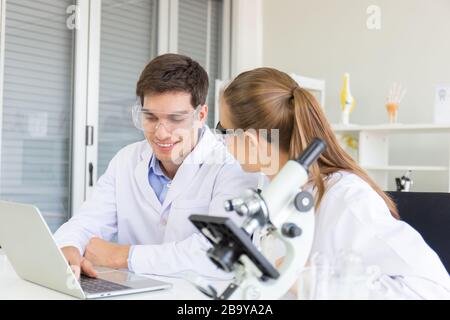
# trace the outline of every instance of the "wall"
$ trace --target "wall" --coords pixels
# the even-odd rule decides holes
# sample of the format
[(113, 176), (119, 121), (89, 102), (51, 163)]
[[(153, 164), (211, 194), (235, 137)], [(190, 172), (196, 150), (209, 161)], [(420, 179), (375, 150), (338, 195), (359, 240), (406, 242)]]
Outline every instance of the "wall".
[(263, 28), (262, 21), (262, 0), (232, 0), (232, 24), (231, 22), (232, 35), (231, 74), (233, 78), (241, 72), (262, 66), (263, 60), (262, 53), (263, 43), (262, 45), (263, 37), (262, 33)]
[[(384, 105), (387, 94), (392, 83), (397, 81), (409, 88), (399, 112), (399, 121), (403, 123), (431, 123), (433, 119), (434, 91), (437, 83), (450, 83), (450, 0), (338, 0), (317, 0), (313, 1), (299, 0), (263, 0), (263, 64), (283, 70), (326, 80), (327, 89), (326, 104), (326, 112), (331, 122), (339, 122), (339, 94), (342, 83), (342, 75), (346, 72), (350, 72), (352, 89), (357, 105), (351, 118), (352, 122), (362, 124), (377, 124), (387, 122), (387, 114)], [(445, 143), (450, 137), (439, 135), (396, 136), (392, 139), (391, 164), (448, 165), (449, 150)], [(447, 189), (446, 178), (438, 173), (429, 174), (416, 172), (412, 175), (415, 180), (415, 190), (439, 191)], [(381, 7), (381, 30), (368, 30), (366, 23), (369, 16), (366, 11), (371, 4)], [(410, 148), (413, 141), (415, 148)]]

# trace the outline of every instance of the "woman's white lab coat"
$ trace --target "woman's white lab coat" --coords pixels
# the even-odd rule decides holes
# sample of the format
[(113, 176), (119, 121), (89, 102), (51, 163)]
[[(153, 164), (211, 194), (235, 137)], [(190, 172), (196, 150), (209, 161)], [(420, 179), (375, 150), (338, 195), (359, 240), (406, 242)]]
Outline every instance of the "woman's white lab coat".
[(367, 266), (378, 266), (382, 272), (375, 282), (384, 293), (386, 298), (445, 298), (450, 299), (450, 280), (449, 275), (436, 253), (427, 245), (419, 233), (406, 223), (393, 218), (382, 198), (364, 181), (356, 175), (345, 172), (338, 172), (329, 177), (326, 182), (327, 190), (316, 214), (315, 233), (312, 250), (310, 257), (320, 253), (331, 261), (335, 259), (341, 250), (350, 251), (359, 255)]
[(191, 270), (203, 275), (224, 276), (206, 256), (206, 250), (209, 246), (208, 242), (187, 219), (192, 214), (231, 215), (223, 210), (224, 201), (242, 194), (245, 188), (257, 188), (258, 175), (244, 173), (239, 164), (226, 150), (225, 146), (217, 140), (208, 128), (197, 145), (179, 168), (172, 182), (164, 202), (160, 203), (148, 181), (148, 166), (152, 151), (147, 141), (132, 144), (122, 149), (111, 161), (105, 173), (99, 180), (95, 187), (91, 198), (84, 203), (78, 213), (55, 233), (55, 239), (60, 247), (72, 245), (78, 248), (82, 254), (91, 237), (97, 236), (108, 241), (117, 238), (118, 243), (136, 245), (130, 262), (133, 272), (166, 275)]

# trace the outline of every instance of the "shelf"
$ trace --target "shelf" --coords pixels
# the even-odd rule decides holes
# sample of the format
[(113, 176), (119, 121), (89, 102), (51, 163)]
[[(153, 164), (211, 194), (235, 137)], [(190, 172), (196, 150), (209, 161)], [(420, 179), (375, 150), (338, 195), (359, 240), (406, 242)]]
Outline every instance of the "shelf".
[(408, 133), (415, 133), (419, 132), (424, 133), (450, 133), (450, 125), (442, 124), (392, 124), (370, 125), (359, 125), (353, 124), (347, 125), (337, 124), (333, 124), (332, 127), (334, 132), (339, 133), (355, 133), (363, 131), (367, 131), (383, 133), (397, 133), (401, 134)]
[[(357, 150), (348, 150), (352, 152), (356, 151), (353, 155), (364, 169), (368, 171), (370, 176), (385, 190), (390, 187), (392, 173), (401, 174), (409, 170), (413, 172), (438, 175), (444, 177), (447, 185), (446, 192), (450, 192), (450, 160), (448, 152), (450, 141), (450, 124), (435, 124), (431, 123), (425, 124), (389, 124), (361, 125), (355, 124), (345, 125), (337, 123), (332, 125), (332, 129), (339, 139), (344, 148), (348, 147), (344, 140), (340, 139), (344, 135), (350, 136), (358, 141)], [(408, 152), (404, 152), (403, 156), (406, 160), (401, 160), (398, 155), (393, 159), (390, 153), (391, 149), (390, 143), (392, 135), (404, 135), (406, 143), (416, 134), (419, 136), (423, 136), (427, 134), (431, 134), (429, 138), (433, 138), (437, 142), (442, 144), (442, 152), (447, 154), (440, 154), (438, 158), (444, 160), (438, 165), (429, 164), (421, 162), (421, 165), (416, 164), (406, 165), (401, 163), (404, 161), (410, 163), (415, 160), (408, 157)], [(432, 136), (432, 134), (441, 134), (442, 136), (437, 139)], [(428, 186), (433, 180), (421, 184)], [(416, 147), (413, 142), (407, 149)], [(399, 163), (402, 165), (390, 165), (390, 163)], [(418, 183), (415, 188), (419, 186), (419, 191), (422, 191)]]
[(396, 165), (378, 166), (362, 165), (362, 166), (365, 170), (378, 171), (405, 171), (409, 170), (414, 171), (418, 171), (439, 172), (448, 172), (449, 168), (445, 166), (418, 166), (414, 165), (410, 166), (403, 165), (395, 166)]

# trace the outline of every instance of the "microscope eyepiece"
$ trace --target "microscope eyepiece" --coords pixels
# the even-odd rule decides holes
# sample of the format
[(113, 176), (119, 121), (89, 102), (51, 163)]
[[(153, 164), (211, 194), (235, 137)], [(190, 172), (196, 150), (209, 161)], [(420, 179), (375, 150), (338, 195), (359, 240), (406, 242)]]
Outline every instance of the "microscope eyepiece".
[(317, 159), (318, 159), (321, 154), (326, 148), (326, 144), (323, 140), (318, 138), (314, 138), (314, 139), (311, 143), (302, 154), (296, 161), (302, 165), (305, 169), (307, 172), (309, 168)]

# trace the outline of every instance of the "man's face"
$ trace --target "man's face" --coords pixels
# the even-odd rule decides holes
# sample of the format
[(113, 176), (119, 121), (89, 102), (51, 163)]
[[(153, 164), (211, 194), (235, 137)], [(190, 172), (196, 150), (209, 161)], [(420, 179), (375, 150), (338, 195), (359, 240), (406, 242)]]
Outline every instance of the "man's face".
[(207, 105), (199, 106), (196, 111), (191, 104), (191, 97), (190, 93), (180, 92), (166, 92), (168, 93), (145, 95), (143, 107), (146, 113), (144, 120), (147, 124), (144, 133), (147, 140), (150, 144), (156, 157), (163, 163), (169, 162), (180, 165), (183, 160), (193, 149), (198, 141), (198, 132), (206, 120), (208, 109)]

